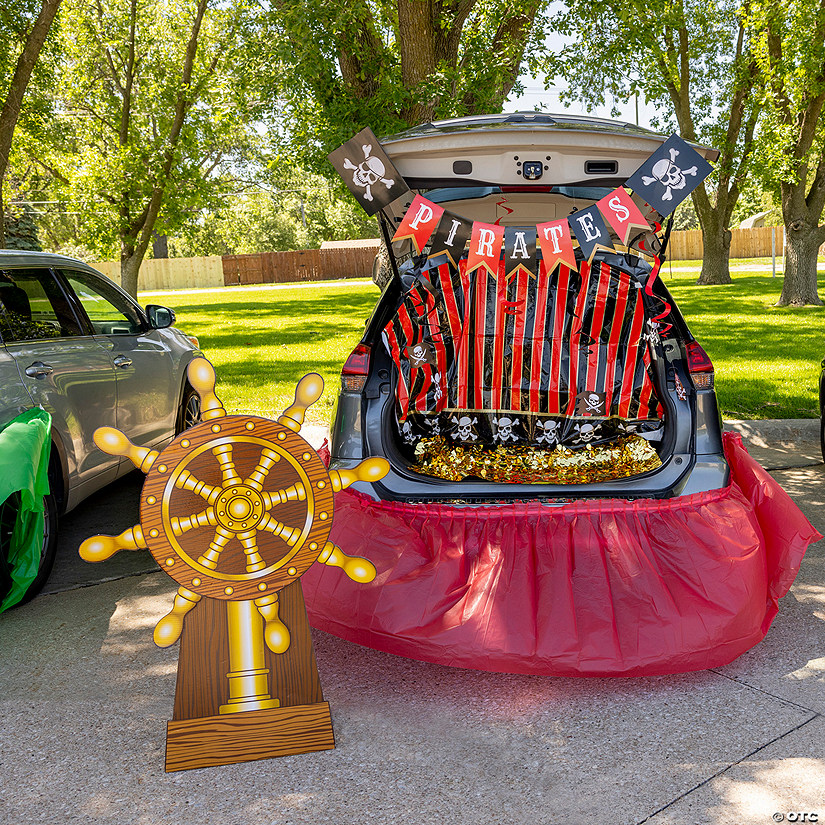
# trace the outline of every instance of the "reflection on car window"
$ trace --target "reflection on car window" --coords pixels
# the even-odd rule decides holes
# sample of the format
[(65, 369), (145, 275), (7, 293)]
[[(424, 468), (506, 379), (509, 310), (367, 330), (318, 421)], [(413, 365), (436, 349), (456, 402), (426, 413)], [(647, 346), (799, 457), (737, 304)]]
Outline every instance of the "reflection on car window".
[(49, 269), (13, 269), (0, 272), (0, 334), (5, 342), (48, 339), (78, 335), (82, 334), (79, 324), (55, 279)]
[(95, 333), (101, 335), (123, 335), (136, 334), (142, 330), (142, 325), (136, 310), (116, 290), (112, 289), (105, 283), (85, 273), (68, 271), (63, 270), (63, 274), (80, 301), (90, 320)]

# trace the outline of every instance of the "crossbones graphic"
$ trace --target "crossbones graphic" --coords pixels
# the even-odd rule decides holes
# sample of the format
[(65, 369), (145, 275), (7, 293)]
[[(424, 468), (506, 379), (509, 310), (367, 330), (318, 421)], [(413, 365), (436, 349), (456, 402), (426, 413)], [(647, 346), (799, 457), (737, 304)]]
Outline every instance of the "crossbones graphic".
[(574, 439), (574, 443), (585, 443), (590, 441), (597, 437), (597, 427), (592, 424), (586, 423), (581, 425), (576, 424), (575, 428), (577, 435)]
[(452, 435), (462, 441), (476, 441), (478, 437), (473, 430), (473, 425), (477, 423), (478, 419), (474, 416), (471, 420), (469, 416), (461, 416), (461, 418), (457, 418), (453, 415), (451, 418), (455, 425)]
[(536, 438), (536, 443), (550, 445), (559, 442), (559, 437), (558, 432), (559, 426), (558, 422), (551, 420), (543, 422), (539, 420), (536, 423), (536, 432), (540, 433)]
[(653, 177), (641, 176), (644, 184), (649, 185), (657, 181), (663, 184), (666, 190), (662, 197), (662, 201), (672, 200), (672, 190), (682, 190), (686, 184), (686, 175), (697, 176), (697, 169), (695, 165), (688, 169), (683, 170), (674, 162), (679, 153), (677, 149), (669, 148), (670, 160), (663, 158), (657, 161), (653, 166), (651, 170)]
[(353, 170), (353, 183), (357, 186), (365, 189), (364, 198), (368, 201), (373, 201), (371, 187), (380, 181), (389, 189), (394, 185), (395, 181), (384, 177), (386, 172), (384, 164), (378, 157), (371, 156), (372, 145), (361, 145), (364, 153), (364, 161), (356, 166), (349, 158), (345, 158), (343, 165), (345, 169)]
[(494, 418), (494, 422), (497, 428), (494, 437), (494, 441), (499, 441), (503, 443), (510, 441), (518, 441), (518, 436), (512, 432), (513, 428), (519, 425), (520, 422), (518, 418), (505, 416), (500, 418)]

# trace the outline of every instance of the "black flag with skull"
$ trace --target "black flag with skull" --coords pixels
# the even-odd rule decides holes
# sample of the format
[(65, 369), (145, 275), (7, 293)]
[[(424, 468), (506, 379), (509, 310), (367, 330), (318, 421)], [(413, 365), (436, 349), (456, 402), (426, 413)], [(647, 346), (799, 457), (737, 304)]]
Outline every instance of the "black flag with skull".
[(367, 214), (371, 216), (410, 190), (408, 186), (388, 157), (374, 133), (367, 127), (329, 155), (328, 158)]
[(712, 167), (704, 158), (679, 136), (675, 134), (670, 136), (660, 148), (650, 156), (628, 180), (626, 185), (642, 198), (662, 216), (670, 215), (676, 208), (712, 171)]

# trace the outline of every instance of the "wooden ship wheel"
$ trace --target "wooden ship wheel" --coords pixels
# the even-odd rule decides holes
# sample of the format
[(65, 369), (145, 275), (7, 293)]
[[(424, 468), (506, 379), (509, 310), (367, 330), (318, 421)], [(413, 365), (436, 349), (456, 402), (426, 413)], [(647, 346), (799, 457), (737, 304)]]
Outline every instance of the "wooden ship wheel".
[(101, 562), (122, 549), (148, 548), (159, 565), (180, 585), (170, 612), (159, 621), (154, 632), (155, 643), (164, 648), (182, 638), (174, 716), (167, 729), (166, 770), (180, 770), (334, 747), (328, 704), (323, 703), (299, 579), (315, 561), (340, 568), (354, 581), (370, 582), (376, 568), (366, 559), (348, 556), (328, 540), (334, 513), (334, 493), (359, 480), (378, 481), (390, 467), (383, 458), (368, 458), (352, 470), (328, 471), (313, 448), (299, 435), (306, 409), (322, 395), (323, 379), (317, 374), (306, 375), (297, 385), (294, 403), (275, 421), (257, 416), (227, 415), (215, 392), (215, 371), (205, 358), (196, 358), (188, 367), (188, 379), (201, 398), (201, 423), (182, 433), (162, 452), (136, 446), (119, 430), (104, 427), (95, 431), (95, 443), (108, 454), (126, 456), (146, 475), (140, 502), (140, 523), (117, 536), (95, 536), (83, 542), (79, 554), (88, 562)]

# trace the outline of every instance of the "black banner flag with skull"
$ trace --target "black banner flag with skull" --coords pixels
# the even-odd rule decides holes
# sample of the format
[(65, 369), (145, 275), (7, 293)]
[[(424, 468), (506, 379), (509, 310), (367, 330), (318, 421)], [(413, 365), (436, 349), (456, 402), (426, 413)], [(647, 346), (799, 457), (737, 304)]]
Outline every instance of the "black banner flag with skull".
[(710, 174), (712, 167), (704, 158), (675, 133), (655, 152), (650, 156), (628, 180), (626, 185), (630, 188), (663, 216), (671, 214), (682, 201)]
[(409, 187), (394, 166), (371, 129), (365, 128), (328, 156), (330, 161), (367, 214), (371, 216), (409, 191)]

